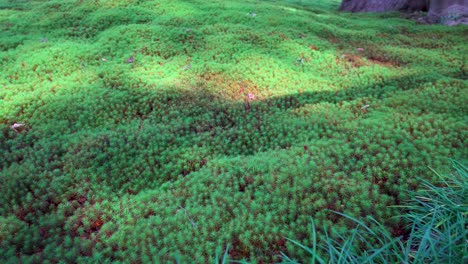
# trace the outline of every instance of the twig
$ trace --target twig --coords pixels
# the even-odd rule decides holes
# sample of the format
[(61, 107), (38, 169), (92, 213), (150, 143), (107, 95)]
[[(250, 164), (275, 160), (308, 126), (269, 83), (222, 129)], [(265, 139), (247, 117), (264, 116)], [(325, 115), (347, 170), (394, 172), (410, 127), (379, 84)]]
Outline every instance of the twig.
[(188, 220), (189, 220), (193, 227), (194, 228), (196, 228), (197, 225), (196, 224), (188, 215), (186, 209), (181, 206), (178, 206), (183, 210), (184, 210), (185, 215)]
[(18, 129), (24, 126), (25, 126), (25, 124), (19, 123), (15, 123), (9, 127), (17, 133), (18, 133), (20, 132), (16, 129), (18, 128)]

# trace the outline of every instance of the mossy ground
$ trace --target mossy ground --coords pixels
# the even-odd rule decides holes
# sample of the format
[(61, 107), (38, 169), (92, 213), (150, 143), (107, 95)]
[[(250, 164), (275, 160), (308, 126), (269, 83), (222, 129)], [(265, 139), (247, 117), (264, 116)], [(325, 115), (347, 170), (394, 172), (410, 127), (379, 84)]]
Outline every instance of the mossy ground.
[[(131, 262), (172, 261), (176, 252), (198, 263), (206, 263), (216, 251), (231, 243), (230, 258), (261, 262), (280, 261), (280, 251), (303, 261), (307, 257), (284, 238), (291, 238), (309, 245), (309, 216), (313, 216), (319, 233), (327, 230), (335, 236), (353, 223), (326, 210), (331, 209), (357, 217), (372, 216), (388, 225), (395, 235), (403, 234), (403, 223), (393, 217), (399, 213), (393, 206), (407, 199), (406, 191), (417, 188), (419, 175), (430, 180), (434, 176), (426, 167), (449, 170), (448, 158), (466, 160), (467, 117), (466, 42), (468, 27), (423, 26), (400, 18), (399, 14), (348, 14), (336, 12), (339, 1), (239, 1), (164, 0), (152, 1), (124, 0), (17, 0), (0, 0), (0, 254), (2, 262), (111, 261)], [(17, 132), (10, 128), (14, 123), (25, 123)]]

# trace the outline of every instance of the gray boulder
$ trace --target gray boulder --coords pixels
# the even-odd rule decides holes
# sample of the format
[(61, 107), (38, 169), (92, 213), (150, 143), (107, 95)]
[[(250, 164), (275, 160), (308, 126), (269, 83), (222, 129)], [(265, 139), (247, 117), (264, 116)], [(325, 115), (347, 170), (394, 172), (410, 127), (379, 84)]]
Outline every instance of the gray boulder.
[(461, 24), (468, 24), (468, 0), (431, 0), (430, 4), (430, 8), (427, 16), (433, 20), (437, 20), (440, 23), (451, 26)]
[(343, 0), (340, 6), (340, 11), (355, 12), (385, 12), (398, 11), (408, 13), (413, 12), (428, 11), (427, 16), (423, 17), (418, 17), (417, 19), (420, 23), (431, 24), (439, 23), (451, 26), (461, 24), (468, 24), (468, 0)]
[(369, 0), (365, 1), (361, 0), (343, 0), (340, 6), (340, 11), (355, 12), (385, 12), (396, 11), (411, 12), (427, 10), (428, 4), (428, 0)]

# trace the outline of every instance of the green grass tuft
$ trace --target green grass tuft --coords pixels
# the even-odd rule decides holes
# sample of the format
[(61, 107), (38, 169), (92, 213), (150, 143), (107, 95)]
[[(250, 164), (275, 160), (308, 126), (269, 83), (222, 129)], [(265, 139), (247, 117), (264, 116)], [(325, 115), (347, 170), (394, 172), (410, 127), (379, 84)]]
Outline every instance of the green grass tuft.
[[(439, 179), (437, 186), (423, 179), (423, 189), (411, 193), (412, 199), (407, 205), (403, 206), (408, 212), (402, 216), (409, 224), (410, 229), (409, 233), (399, 237), (394, 237), (385, 226), (371, 218), (376, 227), (372, 228), (368, 225), (353, 217), (338, 212), (334, 212), (353, 221), (358, 226), (341, 235), (338, 240), (332, 238), (327, 235), (318, 243), (316, 239), (316, 230), (313, 219), (311, 219), (312, 227), (313, 249), (293, 240), (289, 240), (295, 245), (305, 250), (311, 259), (310, 263), (457, 263), (465, 263), (468, 259), (468, 232), (466, 228), (466, 220), (468, 209), (468, 202), (467, 195), (468, 169), (458, 161), (453, 161), (454, 173), (447, 175), (442, 175), (435, 171)], [(283, 253), (285, 263), (299, 263)], [(379, 244), (373, 244), (366, 242), (369, 237), (377, 238)]]

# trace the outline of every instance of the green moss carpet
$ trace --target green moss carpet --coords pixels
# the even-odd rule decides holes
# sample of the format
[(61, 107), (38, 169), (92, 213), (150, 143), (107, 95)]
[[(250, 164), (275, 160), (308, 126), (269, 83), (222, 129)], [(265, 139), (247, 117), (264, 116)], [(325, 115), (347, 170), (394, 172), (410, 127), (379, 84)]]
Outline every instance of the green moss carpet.
[(305, 260), (307, 256), (285, 237), (310, 245), (309, 217), (313, 216), (319, 237), (326, 231), (333, 237), (352, 227), (353, 222), (327, 210), (337, 211), (365, 220), (368, 215), (380, 220), (397, 236), (403, 234), (405, 223), (394, 217), (401, 212), (396, 206), (408, 199), (406, 191), (418, 189), (418, 177), (436, 180), (428, 167), (449, 171), (448, 158), (467, 161), (467, 27), (426, 26), (401, 18), (399, 14), (352, 14), (336, 12), (340, 1), (142, 0), (0, 0), (0, 259), (2, 263), (69, 263), (74, 262), (126, 263), (175, 262), (177, 254), (188, 263), (207, 263), (214, 260), (214, 253), (230, 245), (229, 258), (260, 263), (280, 262), (280, 252)]

